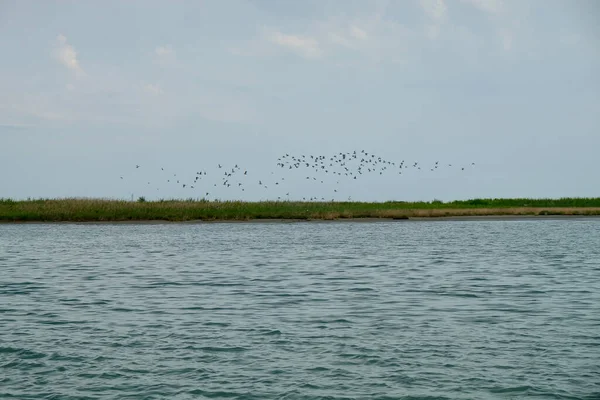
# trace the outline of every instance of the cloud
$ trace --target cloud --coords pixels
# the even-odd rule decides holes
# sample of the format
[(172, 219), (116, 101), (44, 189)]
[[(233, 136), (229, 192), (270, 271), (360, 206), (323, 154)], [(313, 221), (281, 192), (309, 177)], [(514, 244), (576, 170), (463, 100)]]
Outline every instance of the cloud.
[(156, 46), (154, 53), (158, 64), (165, 66), (172, 64), (176, 61), (176, 54), (174, 49), (169, 45), (162, 46)]
[(143, 87), (144, 91), (150, 94), (155, 95), (160, 95), (164, 93), (160, 85), (156, 84), (145, 84)]
[(337, 32), (330, 32), (328, 36), (329, 41), (333, 44), (338, 45), (349, 48), (353, 48), (355, 46), (354, 45), (353, 41), (346, 37), (343, 33)]
[(359, 40), (363, 40), (367, 39), (367, 32), (358, 27), (353, 25), (350, 30), (350, 33), (352, 37)]
[(240, 56), (267, 56), (272, 55), (275, 48), (284, 49), (309, 59), (320, 59), (338, 66), (353, 66), (376, 65), (388, 61), (395, 64), (406, 62), (406, 53), (415, 37), (414, 32), (408, 27), (389, 18), (385, 19), (379, 7), (374, 12), (358, 14), (354, 16), (340, 15), (311, 21), (302, 33), (293, 35), (284, 33), (274, 28), (264, 27), (257, 37), (235, 47), (229, 48), (229, 53)]
[(334, 26), (324, 26), (323, 30), (328, 31), (327, 36), (328, 41), (332, 44), (342, 46), (351, 49), (356, 49), (361, 44), (365, 42), (368, 38), (368, 32), (355, 25), (352, 25), (347, 28), (341, 28)]
[(445, 20), (447, 15), (447, 7), (444, 0), (420, 0), (419, 2), (421, 7), (426, 14), (432, 19), (439, 22)]
[(466, 3), (493, 18), (497, 27), (497, 36), (502, 47), (505, 52), (510, 52), (514, 47), (516, 36), (516, 29), (520, 22), (518, 18), (512, 17), (506, 12), (504, 5), (503, 0), (461, 0), (462, 3)]
[(436, 39), (439, 35), (440, 31), (440, 26), (437, 24), (431, 24), (427, 26), (426, 27), (426, 34), (428, 38), (432, 40)]
[(502, 11), (503, 5), (502, 0), (461, 0), (463, 3), (467, 3), (484, 12), (491, 14), (498, 14)]
[[(442, 37), (447, 38), (451, 36), (453, 31), (457, 31), (458, 26), (448, 18), (448, 8), (446, 0), (418, 0), (421, 8), (428, 17), (430, 21), (424, 25), (425, 32), (425, 36), (431, 40), (435, 40)], [(495, 22), (497, 34), (499, 38), (501, 46), (507, 52), (513, 49), (515, 41), (515, 34), (507, 25), (507, 16), (505, 12), (503, 0), (460, 0), (462, 3), (477, 9), (493, 18)], [(452, 38), (456, 41), (459, 38)]]
[(73, 71), (78, 78), (85, 76), (85, 73), (79, 63), (77, 58), (77, 54), (73, 46), (67, 43), (67, 39), (63, 34), (59, 34), (56, 39), (56, 43), (55, 56), (58, 61), (70, 70)]
[(407, 25), (387, 14), (389, 0), (378, 0), (370, 2), (358, 2), (359, 7), (351, 7), (354, 11), (348, 10), (302, 21), (303, 30), (294, 32), (284, 31), (282, 27), (264, 25), (259, 28), (255, 37), (242, 40), (227, 48), (229, 53), (236, 56), (255, 57), (270, 57), (277, 51), (285, 50), (308, 59), (313, 59), (339, 66), (360, 66), (380, 64), (388, 61), (395, 64), (406, 62), (407, 51), (417, 37), (416, 33)]
[(419, 0), (419, 3), (422, 9), (432, 22), (425, 26), (426, 35), (429, 39), (433, 40), (437, 39), (440, 34), (442, 24), (446, 21), (448, 9), (446, 3), (445, 5), (445, 0)]
[(156, 47), (155, 52), (158, 56), (162, 57), (171, 56), (174, 52), (170, 45), (166, 45), (168, 46), (160, 46)]
[(306, 58), (315, 58), (321, 56), (322, 52), (316, 39), (312, 37), (295, 35), (287, 35), (277, 31), (275, 31), (269, 35), (269, 40), (274, 43), (298, 54)]

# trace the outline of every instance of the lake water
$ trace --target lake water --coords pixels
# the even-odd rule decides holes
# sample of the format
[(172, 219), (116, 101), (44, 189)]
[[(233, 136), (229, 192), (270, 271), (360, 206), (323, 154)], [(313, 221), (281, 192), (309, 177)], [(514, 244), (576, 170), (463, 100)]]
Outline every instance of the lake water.
[(600, 219), (571, 219), (567, 220), (338, 222), (324, 223), (239, 223), (128, 225), (0, 225), (0, 398), (33, 399), (392, 399), (600, 399)]

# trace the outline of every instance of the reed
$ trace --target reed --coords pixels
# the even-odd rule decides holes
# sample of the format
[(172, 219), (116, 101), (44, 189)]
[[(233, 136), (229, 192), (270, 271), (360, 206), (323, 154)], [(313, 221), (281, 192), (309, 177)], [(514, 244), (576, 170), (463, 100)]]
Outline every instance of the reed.
[(0, 221), (7, 222), (47, 221), (52, 222), (68, 221), (75, 222), (118, 221), (183, 221), (200, 220), (209, 221), (228, 220), (232, 221), (266, 219), (326, 220), (358, 218), (395, 218), (473, 216), (546, 215), (600, 215), (600, 198), (522, 199), (478, 199), (444, 202), (436, 200), (429, 202), (405, 202), (399, 201), (377, 202), (322, 202), (266, 201), (253, 202), (239, 201), (208, 201), (204, 199), (141, 201), (130, 201), (107, 199), (74, 198), (18, 200), (0, 198)]

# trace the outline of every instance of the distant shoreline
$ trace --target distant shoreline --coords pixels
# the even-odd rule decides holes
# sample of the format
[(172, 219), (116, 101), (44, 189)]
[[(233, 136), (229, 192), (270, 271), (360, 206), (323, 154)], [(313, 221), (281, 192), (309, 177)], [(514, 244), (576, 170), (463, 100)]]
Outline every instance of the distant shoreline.
[(214, 224), (294, 224), (309, 223), (307, 224), (322, 223), (375, 223), (392, 222), (396, 223), (409, 222), (456, 221), (454, 222), (465, 221), (512, 221), (545, 220), (600, 220), (600, 214), (591, 214), (589, 215), (507, 215), (461, 216), (427, 217), (389, 218), (354, 218), (332, 219), (327, 220), (323, 219), (260, 219), (238, 220), (193, 220), (179, 221), (157, 220), (116, 220), (112, 221), (108, 220), (96, 221), (12, 221), (0, 220), (0, 225), (116, 225), (191, 225)]
[(0, 199), (0, 223), (135, 223), (139, 224), (160, 223), (269, 222), (288, 222), (343, 221), (366, 222), (436, 220), (506, 220), (540, 218), (555, 219), (600, 216), (600, 198), (565, 198), (561, 199), (479, 199), (449, 202), (434, 201), (430, 202), (403, 202), (399, 201), (378, 203), (356, 202), (310, 202), (276, 201), (247, 202), (239, 201), (173, 200), (151, 201), (130, 201), (103, 199), (46, 199), (19, 201), (8, 199)]

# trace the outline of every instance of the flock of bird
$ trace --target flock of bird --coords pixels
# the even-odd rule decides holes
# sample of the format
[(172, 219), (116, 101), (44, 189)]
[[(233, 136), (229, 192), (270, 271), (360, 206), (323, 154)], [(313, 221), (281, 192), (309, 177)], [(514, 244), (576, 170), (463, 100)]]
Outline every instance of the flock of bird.
[[(187, 191), (191, 191), (190, 195), (207, 199), (216, 197), (215, 192), (222, 194), (224, 189), (230, 192), (236, 191), (238, 196), (248, 188), (265, 191), (274, 188), (279, 189), (277, 199), (290, 199), (290, 192), (284, 174), (292, 174), (294, 178), (303, 180), (307, 183), (322, 185), (319, 196), (301, 197), (305, 201), (325, 200), (331, 196), (338, 197), (340, 180), (355, 182), (374, 175), (379, 176), (386, 174), (401, 175), (410, 171), (423, 171), (434, 172), (441, 168), (454, 168), (464, 172), (467, 167), (475, 167), (475, 162), (462, 165), (442, 164), (438, 160), (428, 166), (414, 161), (396, 161), (388, 160), (364, 150), (350, 152), (340, 152), (329, 156), (319, 155), (295, 155), (288, 153), (282, 155), (277, 159), (275, 171), (257, 176), (236, 164), (232, 166), (218, 164), (210, 170), (202, 169), (183, 176), (161, 167), (159, 175), (152, 180), (147, 181), (147, 186), (155, 184), (156, 191), (165, 190), (165, 184)], [(120, 179), (124, 181), (137, 177), (133, 174), (121, 175)], [(145, 169), (140, 165), (135, 165), (134, 170)]]

